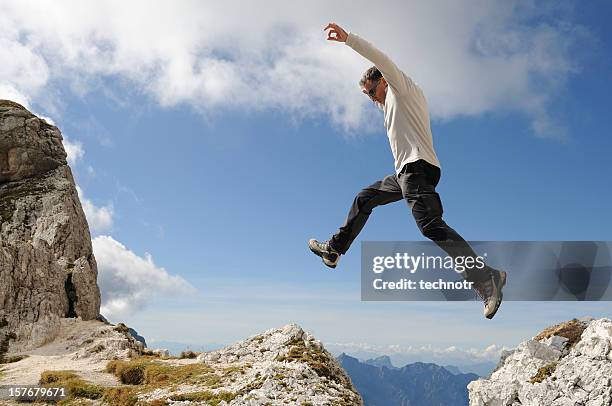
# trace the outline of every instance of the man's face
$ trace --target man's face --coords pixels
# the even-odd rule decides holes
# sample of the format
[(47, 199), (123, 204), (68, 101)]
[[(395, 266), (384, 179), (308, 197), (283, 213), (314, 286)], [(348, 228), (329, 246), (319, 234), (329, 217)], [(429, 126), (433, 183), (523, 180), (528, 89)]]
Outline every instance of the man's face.
[(361, 91), (368, 96), (373, 101), (374, 101), (384, 105), (386, 97), (387, 89), (387, 84), (384, 78), (372, 81), (367, 79)]

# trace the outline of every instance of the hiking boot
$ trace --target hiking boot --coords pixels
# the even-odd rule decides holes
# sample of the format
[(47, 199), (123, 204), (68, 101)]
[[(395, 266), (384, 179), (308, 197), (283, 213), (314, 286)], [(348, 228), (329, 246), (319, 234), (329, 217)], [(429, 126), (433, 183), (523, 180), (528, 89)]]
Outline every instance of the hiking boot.
[(484, 316), (488, 319), (492, 319), (496, 313), (502, 301), (503, 296), (502, 289), (506, 282), (507, 273), (491, 268), (489, 272), (488, 271), (489, 278), (483, 281), (478, 282), (474, 282), (473, 287), (479, 297), (480, 297), (484, 304)]
[(309, 239), (308, 245), (311, 251), (318, 256), (322, 258), (324, 264), (331, 268), (335, 268), (340, 258), (341, 254), (336, 251), (330, 246), (329, 241), (324, 242), (320, 242), (315, 239)]

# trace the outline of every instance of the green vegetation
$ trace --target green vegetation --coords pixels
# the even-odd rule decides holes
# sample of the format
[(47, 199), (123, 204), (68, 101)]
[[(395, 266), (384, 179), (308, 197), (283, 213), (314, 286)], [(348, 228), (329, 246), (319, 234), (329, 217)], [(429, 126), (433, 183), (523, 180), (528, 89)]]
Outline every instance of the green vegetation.
[[(106, 371), (118, 377), (123, 386), (115, 387), (101, 387), (85, 381), (79, 377), (75, 371), (45, 371), (41, 376), (41, 383), (50, 386), (67, 386), (68, 398), (58, 404), (65, 406), (77, 406), (91, 399), (113, 406), (166, 406), (168, 402), (179, 401), (200, 402), (215, 406), (223, 401), (229, 402), (240, 396), (245, 396), (251, 391), (262, 387), (267, 379), (260, 376), (234, 393), (223, 389), (224, 385), (247, 373), (252, 364), (226, 366), (226, 368), (214, 369), (207, 365), (199, 362), (177, 365), (173, 365), (152, 356), (141, 356), (127, 360), (113, 360), (107, 363)], [(328, 353), (312, 348), (306, 348), (306, 343), (302, 340), (295, 340), (289, 344), (289, 351), (283, 360), (305, 362), (320, 375), (333, 379), (332, 372), (326, 365), (331, 365)], [(139, 396), (152, 392), (157, 389), (163, 389), (169, 392), (158, 399), (146, 401), (138, 400)], [(279, 370), (272, 377), (288, 390), (291, 389), (285, 384), (286, 376), (285, 371)], [(192, 392), (180, 394), (174, 393), (180, 384), (196, 385)], [(350, 405), (354, 403), (350, 392), (343, 395), (338, 405)], [(308, 401), (301, 406), (309, 406)]]
[(76, 398), (97, 399), (101, 398), (104, 395), (105, 389), (97, 385), (92, 384), (81, 379), (72, 371), (44, 371), (41, 375), (40, 384), (47, 387), (65, 387), (68, 398), (67, 400), (72, 400)]
[(137, 392), (135, 388), (127, 387), (116, 387), (112, 388), (107, 388), (104, 393), (103, 400), (113, 406), (134, 406), (138, 401)]
[(130, 387), (103, 387), (84, 381), (73, 371), (44, 371), (41, 375), (40, 384), (46, 387), (66, 387), (67, 398), (57, 403), (58, 405), (65, 406), (80, 405), (83, 399), (102, 400), (112, 406), (135, 406), (138, 400), (136, 388)]
[(79, 377), (72, 371), (45, 371), (41, 373), (41, 377), (39, 382), (41, 385), (64, 382), (71, 379), (76, 379)]
[(232, 366), (224, 368), (222, 368), (223, 374), (223, 376), (229, 376), (235, 373), (239, 373), (243, 376), (246, 372), (247, 371), (244, 369), (250, 368), (253, 366), (251, 364), (247, 364), (243, 366)]
[(103, 396), (104, 392), (104, 388), (87, 382), (80, 379), (73, 379), (65, 382), (65, 386), (68, 394), (73, 397), (78, 398), (97, 399)]
[(543, 366), (539, 368), (536, 374), (530, 378), (529, 382), (532, 383), (540, 383), (548, 377), (552, 375), (555, 370), (557, 365), (556, 362), (554, 362)]
[(141, 361), (140, 362), (132, 361), (113, 360), (108, 363), (105, 371), (113, 374), (118, 377), (123, 384), (136, 385), (143, 383), (144, 379), (145, 362)]
[(287, 361), (291, 362), (296, 361), (304, 362), (317, 373), (320, 377), (325, 377), (336, 382), (341, 383), (339, 377), (332, 373), (328, 365), (331, 365), (332, 362), (327, 354), (323, 351), (312, 349), (307, 349), (303, 339), (296, 339), (288, 343), (289, 350), (286, 356), (281, 356), (277, 357), (276, 361)]
[(18, 362), (28, 357), (28, 355), (17, 355), (15, 356), (5, 357), (0, 363), (11, 363)]
[(118, 323), (114, 330), (119, 332), (125, 335), (128, 335), (129, 333), (129, 328), (123, 323)]
[[(304, 339), (296, 339), (288, 343), (289, 349), (288, 353), (284, 356), (280, 356), (275, 359), (278, 361), (287, 361), (292, 362), (297, 361), (306, 363), (312, 369), (322, 378), (326, 378), (342, 385), (346, 383), (341, 381), (341, 377), (336, 374), (330, 369), (330, 365), (333, 365), (333, 361), (330, 359), (330, 355), (326, 352), (312, 347), (307, 348)], [(349, 406), (354, 404), (354, 399), (348, 392), (343, 394), (341, 399), (333, 404), (336, 406)], [(354, 388), (346, 387), (357, 396), (358, 395)], [(279, 379), (280, 374), (276, 374), (275, 378)], [(308, 405), (310, 402), (304, 402), (303, 405)], [(307, 376), (301, 375), (305, 378)]]
[(200, 353), (201, 352), (196, 352), (189, 350), (185, 351), (182, 351), (179, 357), (181, 359), (192, 359), (197, 357)]
[(179, 383), (196, 384), (202, 384), (210, 387), (215, 388), (220, 386), (221, 376), (215, 374), (213, 369), (203, 363), (197, 363), (186, 365), (177, 366), (169, 365), (159, 361), (152, 357), (139, 357), (128, 361), (118, 360), (110, 361), (106, 367), (106, 371), (113, 374), (119, 378), (122, 383), (132, 385), (150, 384), (149, 385), (162, 383), (167, 384)]
[[(137, 402), (137, 393), (145, 393), (158, 388), (169, 387), (180, 384), (191, 384), (202, 385), (212, 389), (221, 388), (222, 378), (241, 369), (227, 368), (222, 375), (216, 374), (214, 369), (203, 363), (197, 363), (185, 365), (171, 365), (164, 363), (153, 357), (139, 357), (128, 361), (120, 360), (110, 361), (106, 367), (106, 371), (113, 374), (119, 378), (121, 382), (132, 387), (115, 388), (111, 391), (107, 390), (104, 399), (113, 405), (132, 406)], [(207, 390), (179, 395), (172, 395), (169, 399), (176, 400), (205, 401), (212, 405), (217, 405), (223, 400), (228, 402), (235, 398), (237, 394), (226, 392), (215, 393)], [(165, 405), (165, 401), (161, 399), (149, 402), (149, 406)]]
[(535, 340), (542, 340), (555, 335), (567, 338), (569, 348), (573, 347), (577, 343), (579, 342), (582, 334), (585, 330), (586, 326), (578, 320), (574, 318), (574, 319), (564, 322), (558, 324), (547, 328), (534, 337)]

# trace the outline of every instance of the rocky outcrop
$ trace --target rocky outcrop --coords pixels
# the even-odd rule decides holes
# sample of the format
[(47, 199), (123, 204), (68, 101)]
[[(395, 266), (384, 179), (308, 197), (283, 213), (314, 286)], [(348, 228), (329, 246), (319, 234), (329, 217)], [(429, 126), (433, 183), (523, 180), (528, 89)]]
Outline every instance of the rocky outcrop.
[(363, 405), (363, 402), (345, 371), (331, 354), (325, 350), (322, 344), (309, 333), (303, 331), (298, 325), (291, 324), (281, 328), (268, 330), (262, 334), (254, 336), (223, 349), (198, 355), (198, 360), (218, 370), (237, 368), (241, 370), (240, 378), (223, 386), (223, 390), (238, 394), (228, 405), (261, 405), (276, 404), (315, 405)]
[(35, 116), (18, 103), (0, 99), (0, 281), (0, 320), (6, 320), (6, 330), (17, 337), (10, 344), (17, 349), (35, 348), (54, 338), (58, 332), (60, 318), (79, 317), (84, 320), (94, 319), (99, 315), (100, 295), (97, 283), (97, 265), (93, 255), (90, 234), (62, 142), (62, 136), (58, 128)]
[(596, 320), (586, 319), (568, 321), (547, 329), (530, 340), (522, 342), (517, 348), (504, 352), (498, 365), (488, 378), (475, 381), (468, 385), (471, 406), (541, 406), (545, 405), (560, 406), (612, 406), (612, 321), (606, 318)]
[(117, 388), (135, 398), (133, 404), (155, 404), (241, 406), (285, 405), (312, 406), (362, 406), (363, 402), (346, 373), (332, 355), (326, 351), (318, 340), (295, 324), (269, 330), (217, 351), (202, 353), (196, 357), (171, 357), (159, 351), (147, 349), (129, 333), (129, 328), (121, 323), (114, 325), (97, 320), (85, 321), (77, 319), (60, 319), (61, 332), (53, 341), (33, 350), (11, 354), (12, 358), (20, 356), (18, 361), (4, 364), (0, 376), (0, 385), (36, 385), (43, 373), (70, 371), (101, 395), (95, 398), (88, 398), (82, 393), (71, 394), (71, 400), (80, 405), (107, 405), (128, 404), (115, 399)]

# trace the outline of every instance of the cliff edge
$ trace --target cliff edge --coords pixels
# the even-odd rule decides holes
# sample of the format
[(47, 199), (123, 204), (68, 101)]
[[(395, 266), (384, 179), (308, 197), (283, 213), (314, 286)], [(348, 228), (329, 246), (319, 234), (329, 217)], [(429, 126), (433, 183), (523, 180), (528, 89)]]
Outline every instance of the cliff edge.
[(93, 254), (89, 228), (79, 199), (71, 170), (68, 165), (60, 131), (15, 102), (0, 99), (0, 281), (0, 329), (10, 340), (10, 346), (14, 349), (34, 348), (52, 340), (59, 332), (59, 318), (78, 317), (84, 320), (94, 319), (99, 315), (100, 294), (97, 282), (97, 265)]

